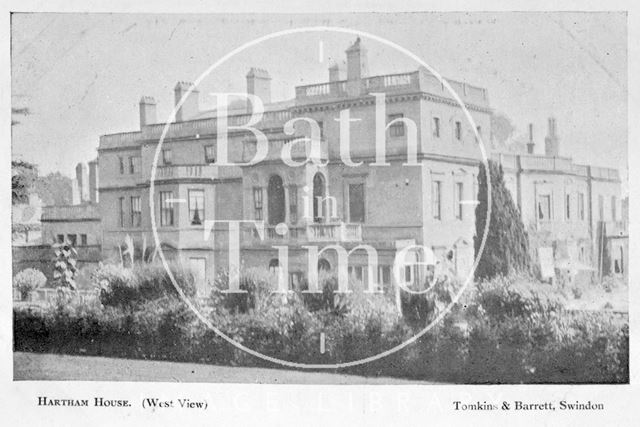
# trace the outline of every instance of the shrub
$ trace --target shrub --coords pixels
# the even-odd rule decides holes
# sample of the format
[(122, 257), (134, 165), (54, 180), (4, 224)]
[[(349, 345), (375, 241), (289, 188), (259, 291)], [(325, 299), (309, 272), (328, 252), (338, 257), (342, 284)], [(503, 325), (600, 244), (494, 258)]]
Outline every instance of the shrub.
[(492, 280), (482, 282), (477, 285), (471, 306), (471, 311), (476, 310), (480, 307), (491, 319), (500, 320), (512, 317), (527, 317), (536, 313), (543, 314), (560, 311), (563, 305), (561, 296), (551, 288), (547, 289), (543, 287), (544, 285), (525, 276), (512, 276), (507, 277), (501, 276), (497, 277)]
[(13, 285), (19, 292), (22, 300), (27, 300), (35, 289), (42, 287), (46, 284), (46, 277), (41, 271), (32, 268), (28, 268), (21, 271), (13, 277)]
[[(163, 265), (153, 264), (136, 265), (132, 268), (124, 268), (118, 265), (102, 264), (93, 274), (93, 282), (101, 288), (100, 299), (103, 305), (114, 306), (131, 307), (149, 301), (167, 297), (175, 298), (179, 295)], [(190, 272), (173, 263), (170, 267), (177, 284), (188, 297), (192, 297), (196, 291), (193, 276)]]
[(229, 274), (227, 270), (221, 270), (217, 275), (214, 281), (214, 286), (210, 299), (218, 304), (221, 303), (228, 311), (239, 313), (245, 313), (251, 310), (260, 310), (270, 303), (274, 296), (273, 292), (277, 287), (277, 277), (264, 269), (246, 269), (241, 274), (239, 280), (239, 288), (244, 293), (235, 293), (223, 294), (220, 290), (225, 290), (229, 288)]

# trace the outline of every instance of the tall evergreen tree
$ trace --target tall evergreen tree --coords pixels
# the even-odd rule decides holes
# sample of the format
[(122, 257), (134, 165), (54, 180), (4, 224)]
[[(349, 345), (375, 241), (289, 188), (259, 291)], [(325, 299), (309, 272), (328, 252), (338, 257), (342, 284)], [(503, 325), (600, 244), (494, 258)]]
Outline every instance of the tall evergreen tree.
[[(519, 211), (504, 183), (502, 166), (489, 159), (489, 166), (491, 190), (491, 215), (487, 237), (475, 274), (476, 279), (486, 279), (499, 275), (506, 275), (515, 271), (529, 271), (531, 264), (528, 236)], [(485, 165), (481, 163), (478, 178), (478, 203), (475, 210), (476, 226), (476, 234), (474, 240), (475, 256), (478, 257), (487, 219), (488, 207), (487, 178)]]

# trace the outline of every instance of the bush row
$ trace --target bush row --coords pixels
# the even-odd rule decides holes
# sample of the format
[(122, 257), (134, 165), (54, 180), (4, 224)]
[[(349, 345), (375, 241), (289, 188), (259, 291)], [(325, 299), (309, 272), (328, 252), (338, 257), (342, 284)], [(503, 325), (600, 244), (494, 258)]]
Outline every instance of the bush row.
[[(498, 278), (479, 285), (442, 321), (407, 347), (382, 359), (348, 369), (352, 373), (471, 383), (585, 383), (628, 383), (628, 321), (612, 313), (566, 312), (553, 295), (532, 288), (536, 283), (520, 286), (527, 278)], [(398, 313), (394, 302), (386, 295), (365, 295), (358, 291), (348, 295), (333, 295), (330, 303), (325, 301), (326, 292), (310, 305), (303, 294), (275, 295), (266, 291), (268, 277), (241, 280), (247, 292), (245, 301), (225, 301), (225, 297), (214, 293), (210, 301), (201, 307), (201, 314), (225, 334), (248, 348), (269, 356), (294, 362), (320, 364), (348, 362), (369, 357), (399, 345), (414, 336), (424, 325), (405, 321)], [(178, 299), (165, 292), (151, 300), (137, 299), (137, 305), (109, 304), (56, 306), (42, 311), (14, 310), (14, 346), (16, 351), (54, 352), (251, 366), (267, 366), (266, 362), (231, 345), (208, 327)], [(320, 352), (320, 334), (327, 336), (325, 352)]]

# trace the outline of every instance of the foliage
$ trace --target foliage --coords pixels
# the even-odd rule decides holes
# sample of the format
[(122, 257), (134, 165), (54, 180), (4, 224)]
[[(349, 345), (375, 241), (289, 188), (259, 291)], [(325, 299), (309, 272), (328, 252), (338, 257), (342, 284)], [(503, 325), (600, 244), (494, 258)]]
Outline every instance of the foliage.
[(23, 300), (28, 299), (29, 296), (35, 289), (43, 287), (46, 283), (46, 277), (41, 271), (31, 268), (27, 268), (16, 274), (13, 279), (13, 285), (19, 292)]
[(38, 194), (44, 205), (70, 205), (72, 202), (72, 179), (58, 172), (54, 172), (38, 178), (34, 180), (34, 191)]
[(487, 219), (488, 205), (488, 197), (486, 167), (481, 162), (478, 178), (478, 204), (475, 211), (476, 225), (476, 234), (474, 240), (475, 253), (479, 260), (475, 273), (476, 279), (485, 279), (500, 275), (505, 276), (513, 272), (523, 271), (528, 272), (531, 265), (528, 237), (518, 209), (514, 203), (510, 193), (504, 183), (502, 166), (490, 160), (488, 161), (491, 189), (491, 216), (486, 241), (481, 254), (480, 249)]
[(53, 245), (54, 253), (55, 255), (53, 273), (54, 284), (57, 288), (65, 290), (76, 290), (75, 276), (77, 272), (76, 263), (77, 251), (69, 243), (58, 243)]
[[(553, 292), (547, 292), (545, 286), (526, 277), (500, 277), (480, 283), (458, 309), (408, 347), (382, 359), (346, 370), (353, 373), (470, 383), (624, 383), (629, 381), (627, 320), (612, 313), (569, 312), (564, 310)], [(263, 366), (268, 363), (230, 345), (198, 319), (183, 302), (175, 298), (166, 297), (142, 301), (132, 309), (117, 305), (78, 305), (52, 306), (40, 311), (14, 308), (14, 345), (16, 351), (48, 351), (120, 357)], [(269, 356), (300, 363), (343, 363), (372, 356), (403, 343), (416, 334), (404, 321), (387, 295), (367, 295), (359, 290), (349, 294), (336, 296), (335, 302), (345, 308), (339, 313), (329, 307), (320, 307), (311, 312), (300, 293), (293, 293), (286, 298), (257, 297), (262, 292), (255, 293), (244, 312), (236, 306), (224, 307), (220, 294), (215, 294), (208, 307), (202, 307), (201, 314), (225, 334), (248, 348)], [(109, 271), (103, 266), (101, 276), (112, 282), (130, 283), (136, 272)], [(249, 290), (261, 290), (268, 277), (256, 274), (251, 280), (246, 273), (242, 283)], [(325, 353), (318, 351), (322, 332), (326, 337)], [(439, 290), (443, 304), (451, 289)]]
[(29, 193), (38, 175), (38, 171), (36, 165), (28, 162), (17, 160), (12, 160), (11, 164), (12, 168), (12, 204), (28, 203)]
[[(101, 264), (92, 274), (92, 282), (100, 288), (100, 300), (103, 305), (110, 306), (133, 308), (147, 302), (168, 297), (175, 299), (179, 294), (164, 267), (159, 264), (146, 264), (136, 265), (132, 268), (124, 268), (120, 265), (106, 264)], [(176, 282), (186, 296), (191, 297), (196, 293), (194, 277), (192, 273), (173, 263), (170, 268)]]

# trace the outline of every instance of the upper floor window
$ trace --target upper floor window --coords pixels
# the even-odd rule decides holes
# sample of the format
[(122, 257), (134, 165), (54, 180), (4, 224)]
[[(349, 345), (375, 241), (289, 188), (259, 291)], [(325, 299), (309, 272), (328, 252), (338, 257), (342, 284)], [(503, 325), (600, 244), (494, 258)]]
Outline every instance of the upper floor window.
[(118, 201), (119, 217), (119, 226), (124, 228), (125, 224), (125, 219), (124, 202), (125, 198), (123, 197), (119, 197)]
[(566, 220), (570, 220), (571, 218), (571, 199), (570, 194), (566, 194), (565, 197), (565, 218)]
[(403, 114), (393, 114), (388, 116), (388, 120), (390, 123), (389, 127), (390, 137), (400, 137), (405, 135), (405, 127), (404, 123), (401, 119), (403, 118)]
[(120, 174), (124, 174), (125, 170), (124, 158), (122, 157), (118, 157), (119, 163), (119, 170)]
[(318, 120), (320, 121), (317, 121), (318, 126), (320, 130), (320, 138), (322, 139), (324, 136), (324, 122), (322, 120)]
[(188, 197), (189, 219), (191, 225), (202, 225), (202, 221), (204, 220), (204, 190), (188, 190)]
[(208, 164), (215, 163), (215, 148), (213, 145), (209, 145), (204, 147), (205, 153), (205, 162)]
[(433, 117), (433, 136), (436, 138), (440, 138), (440, 118), (438, 117)]
[(164, 149), (166, 150), (162, 150), (162, 159), (163, 165), (171, 165), (173, 164), (172, 159), (172, 150), (168, 149)]
[(457, 140), (461, 140), (462, 138), (462, 125), (460, 121), (456, 121), (455, 124), (455, 137)]
[(77, 242), (77, 235), (75, 234), (68, 234), (67, 237), (67, 239), (70, 245), (74, 247), (76, 246)]
[(578, 193), (578, 212), (579, 218), (581, 221), (585, 220), (585, 214), (584, 197), (584, 193)]
[(598, 198), (598, 207), (599, 217), (599, 221), (604, 221), (604, 197), (601, 195), (599, 195)]
[(454, 210), (455, 208), (455, 218), (459, 220), (463, 219), (463, 205), (462, 201), (463, 195), (463, 182), (455, 182), (455, 193), (454, 197), (455, 203)]
[(363, 223), (365, 220), (365, 206), (364, 183), (358, 183), (356, 184), (349, 184), (348, 188), (349, 208), (349, 218), (350, 222), (359, 223)]
[(65, 238), (64, 234), (59, 234), (55, 237), (57, 237), (57, 243), (62, 244), (65, 242)]
[(441, 220), (441, 191), (442, 181), (432, 181), (432, 215), (434, 219)]
[(81, 244), (82, 246), (86, 246), (87, 244), (87, 234), (82, 234), (80, 235), (81, 237)]
[(297, 202), (298, 204), (297, 197), (297, 186), (293, 185), (289, 187), (289, 214), (290, 222), (294, 225), (297, 221), (297, 215), (298, 211)]
[(170, 191), (159, 192), (160, 206), (160, 222), (161, 226), (173, 226), (174, 222), (174, 216), (173, 205), (171, 200), (173, 197), (173, 193)]
[(135, 174), (139, 172), (140, 170), (140, 157), (136, 156), (132, 157), (129, 157), (129, 173), (131, 174)]
[(141, 227), (141, 218), (142, 214), (141, 205), (141, 196), (134, 196), (130, 198), (131, 208), (130, 206), (131, 211), (130, 213), (131, 219), (131, 223), (132, 227)]
[(551, 220), (551, 196), (548, 194), (545, 195), (538, 195), (537, 206), (537, 216), (538, 220)]
[(611, 219), (612, 221), (616, 221), (617, 220), (616, 203), (616, 198), (617, 197), (613, 196), (611, 198)]
[(253, 190), (254, 212), (255, 220), (262, 220), (263, 218), (263, 208), (262, 193), (262, 189), (258, 187), (254, 187)]

